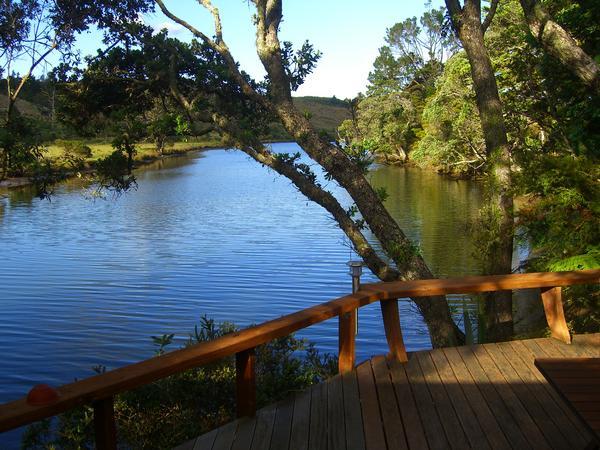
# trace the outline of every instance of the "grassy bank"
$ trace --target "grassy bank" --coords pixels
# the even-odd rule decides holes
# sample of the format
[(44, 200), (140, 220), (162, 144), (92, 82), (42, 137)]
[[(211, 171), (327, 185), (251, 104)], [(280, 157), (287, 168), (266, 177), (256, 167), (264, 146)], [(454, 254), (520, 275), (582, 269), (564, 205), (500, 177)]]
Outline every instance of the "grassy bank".
[[(189, 139), (186, 141), (179, 141), (172, 143), (165, 148), (162, 155), (157, 151), (154, 143), (150, 142), (141, 142), (136, 144), (136, 153), (134, 160), (138, 163), (143, 163), (148, 161), (152, 161), (162, 156), (167, 156), (173, 154), (177, 154), (204, 148), (208, 148), (219, 147), (223, 145), (221, 138), (216, 136), (199, 139)], [(91, 157), (85, 158), (85, 162), (92, 166), (97, 161), (110, 155), (115, 150), (109, 142), (84, 142), (92, 151)], [(44, 152), (44, 156), (53, 161), (59, 161), (65, 154), (65, 150), (62, 146), (56, 145), (50, 145)]]
[[(161, 155), (157, 150), (154, 143), (150, 142), (141, 142), (136, 144), (136, 153), (134, 157), (134, 163), (136, 167), (153, 162), (160, 158), (185, 153), (191, 151), (210, 148), (218, 148), (223, 146), (223, 142), (219, 136), (210, 136), (199, 139), (189, 139), (186, 141), (179, 141), (168, 144)], [(92, 172), (97, 162), (113, 153), (114, 149), (111, 143), (100, 141), (94, 141), (90, 142), (83, 142), (91, 151), (91, 156), (83, 158), (84, 167), (83, 171)], [(55, 169), (68, 169), (65, 157), (66, 153), (65, 149), (62, 145), (51, 144), (45, 148), (42, 154), (48, 160)], [(8, 189), (30, 185), (32, 180), (27, 176), (10, 178), (0, 181), (0, 190)]]

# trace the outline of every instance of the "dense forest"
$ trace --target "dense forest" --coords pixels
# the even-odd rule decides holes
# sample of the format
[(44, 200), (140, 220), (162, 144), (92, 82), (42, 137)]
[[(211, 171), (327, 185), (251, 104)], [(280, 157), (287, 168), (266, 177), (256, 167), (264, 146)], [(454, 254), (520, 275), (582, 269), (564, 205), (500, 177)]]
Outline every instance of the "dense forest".
[[(598, 84), (587, 84), (568, 66), (545, 48), (543, 42), (533, 34), (521, 4), (515, 0), (499, 2), (485, 35), (485, 46), (492, 64), (505, 126), (512, 174), (508, 191), (518, 202), (515, 218), (515, 232), (534, 247), (526, 267), (538, 270), (562, 270), (600, 266), (598, 223), (599, 204), (600, 104)], [(490, 182), (490, 159), (479, 113), (469, 56), (457, 35), (453, 33), (448, 15), (443, 8), (397, 23), (386, 30), (384, 45), (374, 63), (367, 92), (352, 101), (352, 119), (345, 121), (338, 131), (351, 149), (366, 149), (386, 164), (413, 164), (451, 176), (475, 178)], [(596, 2), (544, 1), (545, 13), (570, 33), (584, 52), (598, 59), (600, 52), (600, 5)], [(494, 238), (483, 226), (476, 229), (478, 244), (487, 247)], [(597, 323), (597, 315), (584, 315), (586, 321)], [(593, 311), (591, 301), (584, 312)]]

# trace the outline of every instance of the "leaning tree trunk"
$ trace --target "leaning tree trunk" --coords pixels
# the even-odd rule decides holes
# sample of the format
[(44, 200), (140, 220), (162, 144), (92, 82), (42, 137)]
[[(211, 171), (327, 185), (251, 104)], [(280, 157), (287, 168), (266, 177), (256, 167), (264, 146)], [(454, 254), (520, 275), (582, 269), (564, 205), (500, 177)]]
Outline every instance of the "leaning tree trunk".
[[(258, 93), (241, 74), (222, 37), (221, 23), (218, 11), (209, 0), (198, 0), (213, 16), (215, 23), (215, 38), (212, 39), (169, 11), (161, 0), (155, 0), (165, 15), (186, 28), (220, 54), (229, 68), (232, 76), (248, 98), (276, 115), (284, 127), (313, 160), (317, 161), (330, 176), (347, 190), (373, 234), (381, 244), (386, 253), (398, 268), (396, 279), (430, 279), (434, 277), (422, 258), (391, 216), (361, 171), (340, 148), (321, 139), (309, 122), (294, 106), (292, 102), (290, 81), (283, 63), (281, 49), (277, 34), (282, 17), (281, 0), (253, 0), (256, 6), (257, 52), (268, 74), (270, 83), (268, 96)], [(462, 341), (463, 335), (451, 318), (450, 311), (445, 297), (414, 298), (429, 329), (432, 343), (435, 347), (456, 345)], [(256, 160), (269, 166), (292, 180), (296, 186), (311, 199), (327, 209), (357, 247), (357, 243), (348, 227), (344, 225), (339, 212), (337, 217), (334, 210), (337, 206), (331, 208), (326, 205), (335, 203), (313, 181), (311, 187), (303, 182), (302, 177), (293, 167), (285, 167), (254, 148), (243, 144), (248, 139), (241, 139), (240, 147)], [(377, 276), (388, 281), (390, 272), (384, 265), (373, 263), (377, 258), (365, 260)], [(185, 104), (185, 100), (181, 98), (180, 103)], [(253, 147), (261, 147), (255, 142)]]
[(528, 25), (532, 34), (541, 44), (547, 52), (556, 58), (582, 82), (597, 93), (600, 93), (600, 66), (580, 47), (572, 36), (558, 24), (554, 22), (549, 14), (537, 0), (520, 0), (521, 5)]
[[(434, 276), (419, 253), (386, 209), (375, 191), (358, 167), (352, 163), (342, 149), (323, 140), (314, 129), (306, 117), (297, 110), (292, 101), (290, 82), (281, 57), (281, 50), (277, 34), (282, 15), (281, 2), (257, 0), (257, 18), (256, 22), (257, 32), (256, 46), (259, 57), (269, 76), (271, 87), (269, 105), (286, 130), (309, 156), (316, 161), (350, 194), (362, 216), (388, 256), (394, 261), (400, 273), (400, 278), (405, 280), (424, 279), (432, 279)], [(413, 299), (427, 324), (433, 345), (438, 346), (457, 345), (462, 334), (452, 320), (447, 302), (443, 296)]]
[[(453, 25), (466, 52), (470, 65), (481, 123), (485, 141), (490, 180), (489, 191), (492, 203), (491, 223), (486, 225), (495, 227), (497, 236), (489, 243), (491, 247), (486, 257), (486, 273), (491, 274), (506, 274), (512, 272), (513, 234), (513, 200), (510, 191), (511, 181), (510, 154), (499, 95), (493, 68), (484, 43), (484, 29), (481, 22), (480, 1), (466, 0), (464, 7), (460, 8), (457, 0), (445, 0), (450, 13)], [(487, 295), (484, 306), (486, 325), (486, 339), (495, 341), (509, 339), (513, 332), (512, 307), (512, 294), (509, 290)]]
[[(423, 259), (384, 206), (370, 184), (356, 166), (350, 163), (346, 155), (337, 147), (323, 141), (314, 130), (306, 118), (296, 110), (291, 100), (278, 101), (275, 105), (275, 110), (284, 127), (309, 156), (315, 160), (350, 194), (370, 229), (399, 269), (401, 279), (407, 280), (435, 278)], [(446, 300), (442, 295), (437, 297), (417, 298), (413, 299), (420, 311), (428, 327), (433, 345), (437, 347), (442, 346), (455, 345), (459, 342), (457, 338), (460, 334), (451, 318)]]

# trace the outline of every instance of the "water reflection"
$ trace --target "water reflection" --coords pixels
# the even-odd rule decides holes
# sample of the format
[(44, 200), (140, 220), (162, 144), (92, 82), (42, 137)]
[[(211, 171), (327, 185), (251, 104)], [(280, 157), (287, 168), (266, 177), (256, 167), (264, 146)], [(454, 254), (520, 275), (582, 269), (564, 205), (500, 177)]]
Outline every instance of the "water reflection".
[(382, 167), (372, 173), (371, 182), (376, 187), (385, 187), (389, 196), (385, 204), (407, 235), (414, 241), (418, 243), (425, 259), (434, 273), (441, 277), (455, 276), (479, 273), (479, 266), (472, 256), (474, 249), (467, 235), (467, 226), (476, 216), (482, 201), (482, 191), (477, 183), (461, 180), (454, 180), (440, 176), (434, 173), (413, 168)]

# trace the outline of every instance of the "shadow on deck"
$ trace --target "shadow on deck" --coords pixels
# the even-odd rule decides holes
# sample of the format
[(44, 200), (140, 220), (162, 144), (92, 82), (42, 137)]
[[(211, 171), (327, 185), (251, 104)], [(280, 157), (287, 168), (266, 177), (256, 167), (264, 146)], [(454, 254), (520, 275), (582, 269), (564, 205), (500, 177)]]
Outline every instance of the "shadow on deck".
[(258, 411), (255, 417), (236, 420), (182, 445), (176, 450), (301, 449), (448, 449), (510, 449), (584, 449), (592, 439), (592, 435), (545, 380), (534, 364), (535, 357), (600, 357), (600, 334), (575, 335), (571, 346), (550, 338), (526, 340), (442, 349), (412, 353), (405, 364), (389, 361), (380, 355), (360, 364), (355, 370), (328, 380), (275, 405), (270, 405)]

